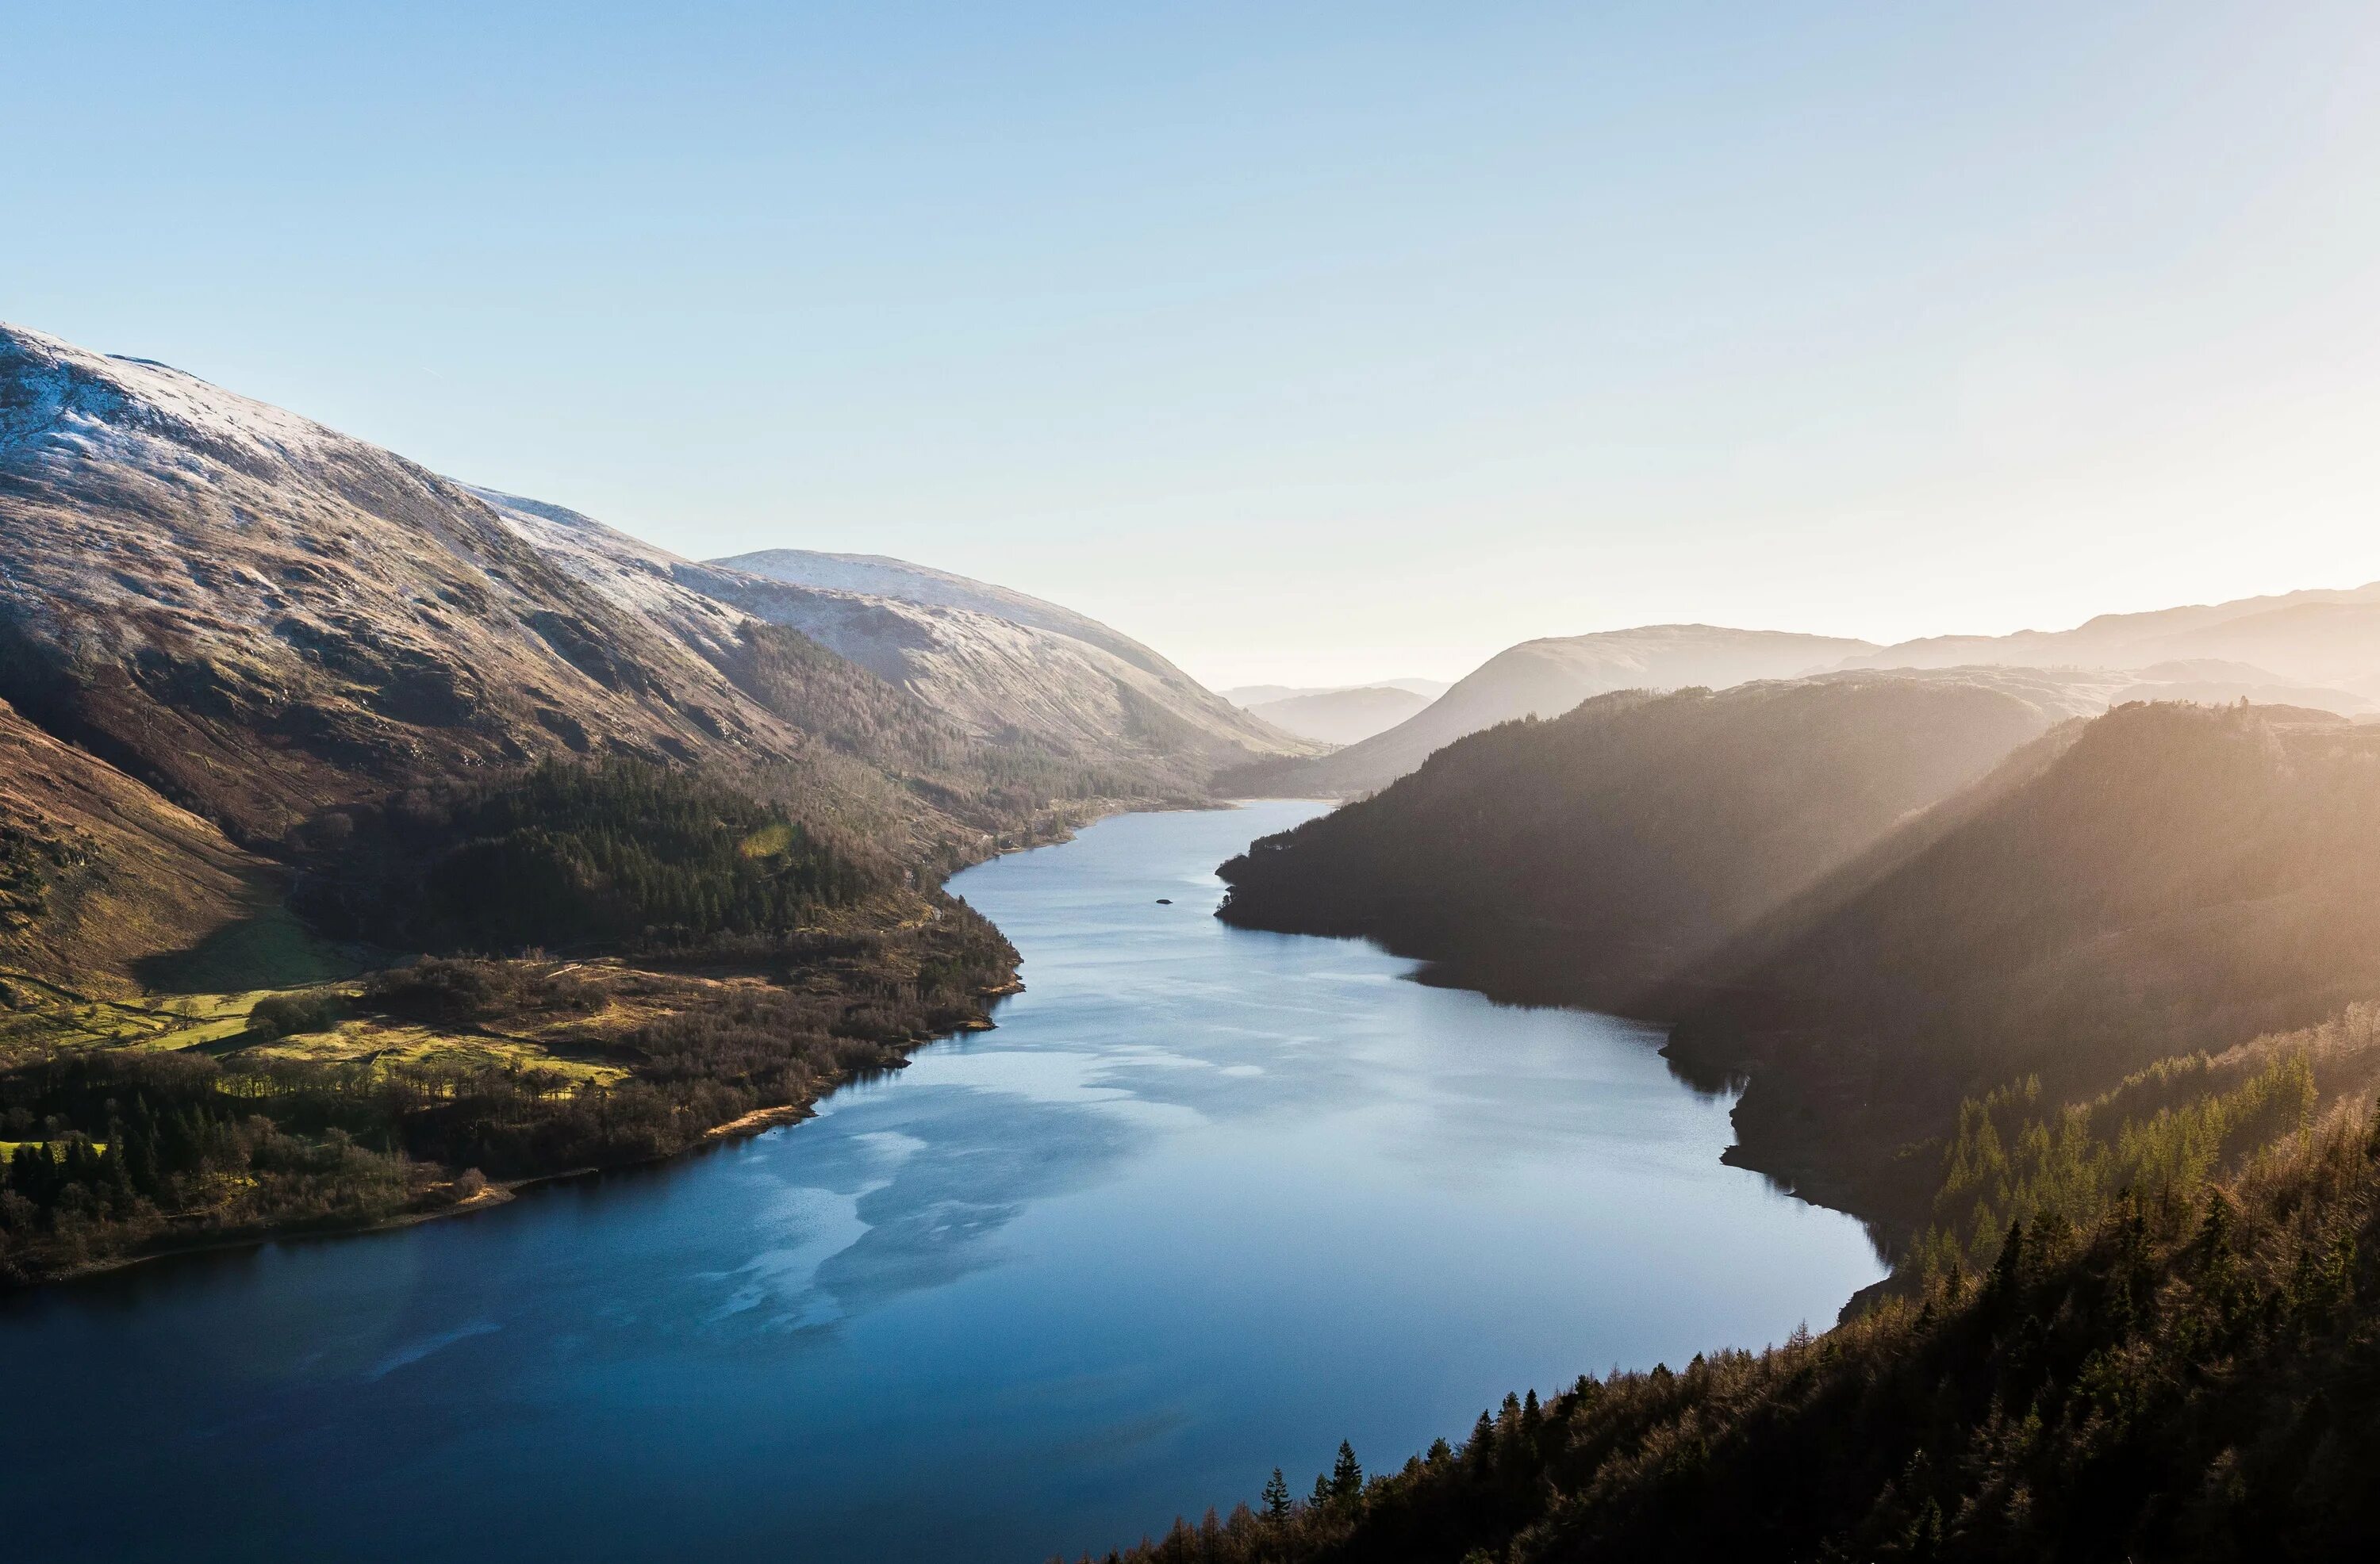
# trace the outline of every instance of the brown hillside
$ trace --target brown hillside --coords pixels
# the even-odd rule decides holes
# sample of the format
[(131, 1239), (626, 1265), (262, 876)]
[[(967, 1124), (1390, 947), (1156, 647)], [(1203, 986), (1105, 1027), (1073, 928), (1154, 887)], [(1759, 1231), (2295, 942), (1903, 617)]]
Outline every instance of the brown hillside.
[(235, 848), (212, 826), (90, 756), (51, 738), (0, 702), (0, 967), (67, 988), (112, 991), (125, 987), (129, 965), (143, 954), (189, 946), (249, 908), (266, 893), (265, 865)]
[(1509, 723), (1457, 741), (1381, 794), (1256, 845), (1220, 871), (1232, 888), (1222, 915), (1232, 922), (1286, 930), (1374, 936), (1400, 951), (1449, 963), (1451, 978), (1511, 998), (1633, 1008), (1649, 987), (1699, 958), (1928, 805), (1972, 782), (2051, 723), (2048, 712), (2007, 692), (1961, 681), (1863, 676), (1656, 695), (1637, 690), (1596, 697), (1557, 721)]

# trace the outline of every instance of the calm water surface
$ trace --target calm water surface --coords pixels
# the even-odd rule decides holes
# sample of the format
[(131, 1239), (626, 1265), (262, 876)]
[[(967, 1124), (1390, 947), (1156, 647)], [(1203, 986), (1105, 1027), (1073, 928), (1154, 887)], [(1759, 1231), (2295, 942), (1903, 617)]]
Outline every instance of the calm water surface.
[(1512, 1389), (1819, 1326), (1881, 1269), (1858, 1227), (1720, 1165), (1729, 1105), (1676, 1084), (1645, 1027), (1588, 1014), (1510, 1009), (1402, 979), (1411, 964), (1358, 943), (1235, 931), (1214, 921), (1217, 861), (1316, 808), (1275, 802), (1234, 811), (1131, 816), (961, 875), (953, 887), (996, 920), (1023, 953), (1028, 990), (998, 1011), (999, 1030), (924, 1050), (905, 1072), (835, 1095), (812, 1121), (667, 1167), (541, 1189), (491, 1213), (393, 1233), (167, 1262), (0, 1306), (0, 1550), (84, 1558), (662, 1559), (735, 1549), (770, 1559), (1022, 1559), (1107, 1546), (1255, 1492), (1276, 1462), (1303, 1488), (1345, 1437), (1368, 1464), (1395, 1464)]

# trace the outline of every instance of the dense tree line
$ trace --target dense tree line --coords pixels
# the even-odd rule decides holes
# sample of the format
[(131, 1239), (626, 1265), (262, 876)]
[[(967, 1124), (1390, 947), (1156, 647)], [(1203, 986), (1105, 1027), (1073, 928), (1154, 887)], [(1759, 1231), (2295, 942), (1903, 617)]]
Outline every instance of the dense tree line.
[(2368, 1093), (2380, 1077), (2380, 1006), (2360, 1004), (2315, 1028), (2265, 1037), (2217, 1055), (2201, 1053), (2161, 1061), (2090, 1100), (2056, 1107), (2036, 1076), (1963, 1102), (1946, 1152), (1928, 1226), (1900, 1267), (1901, 1286), (1923, 1286), (1958, 1268), (1987, 1269), (2008, 1222), (2028, 1213), (2088, 1228), (2131, 1189), (2188, 1187), (2233, 1175), (2262, 1151), (2303, 1131), (2327, 1106)]
[(1296, 932), (1369, 935), (1399, 952), (1448, 964), (1455, 979), (1508, 998), (1623, 1008), (1889, 830), (1906, 816), (1974, 780), (2048, 723), (2039, 710), (2003, 693), (1951, 681), (1876, 678), (1669, 693), (1626, 691), (1591, 698), (1558, 720), (1512, 721), (1456, 741), (1380, 793), (1256, 844), (1219, 870), (1231, 888), (1220, 915), (1232, 923)]
[(548, 761), (514, 776), (466, 787), (407, 792), (376, 807), (353, 807), (314, 821), (307, 845), (313, 870), (298, 902), (318, 920), (395, 946), (502, 952), (530, 947), (674, 948), (723, 939), (784, 939), (824, 910), (846, 905), (899, 879), (885, 856), (833, 840), (778, 806), (700, 776), (629, 759), (575, 765)]
[(1351, 1485), (1319, 1477), (1312, 1498), (1294, 1502), (1277, 1473), (1262, 1501), (1115, 1556), (1147, 1564), (1300, 1564), (1305, 1561), (1547, 1564), (1556, 1560), (1849, 1559), (2327, 1559), (2362, 1556), (2380, 1536), (2380, 1121), (2364, 1109), (2280, 1141), (2231, 1182), (2127, 1190), (2087, 1228), (2053, 1212), (2010, 1220), (1985, 1271), (1948, 1270), (1921, 1298), (1898, 1300), (1831, 1331), (1767, 1350), (1700, 1355), (1685, 1367), (1584, 1378), (1552, 1398), (1508, 1396), (1458, 1447), (1440, 1442), (1396, 1471)]

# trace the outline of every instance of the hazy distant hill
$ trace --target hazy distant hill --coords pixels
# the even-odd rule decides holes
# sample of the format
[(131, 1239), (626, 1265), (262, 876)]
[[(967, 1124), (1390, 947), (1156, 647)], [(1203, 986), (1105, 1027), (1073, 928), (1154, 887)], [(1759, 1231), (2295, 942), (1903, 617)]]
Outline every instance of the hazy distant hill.
[(1356, 743), (1393, 727), (1429, 705), (1428, 698), (1393, 686), (1351, 688), (1303, 695), (1253, 704), (1245, 709), (1281, 730), (1318, 742), (1342, 746)]
[(1874, 1204), (1911, 1194), (1891, 1165), (1903, 1143), (1946, 1133), (1961, 1097), (2038, 1074), (2054, 1103), (2101, 1088), (2154, 1060), (2312, 1024), (2380, 990), (2380, 733), (2310, 711), (2153, 704), (2126, 706), (2073, 731), (2071, 746), (2032, 749), (1796, 898), (1705, 963), (1677, 990), (1672, 1058), (1711, 1076), (1746, 1073), (1753, 1083), (1737, 1113), (1742, 1157), (1755, 1166)]
[(1306, 696), (1325, 695), (1355, 688), (1384, 688), (1401, 690), (1421, 697), (1424, 700), (1434, 700), (1452, 686), (1449, 682), (1419, 678), (1391, 678), (1367, 681), (1360, 685), (1315, 686), (1264, 685), (1231, 687), (1218, 692), (1225, 699), (1245, 709)]
[(1460, 739), (1378, 794), (1254, 846), (1220, 871), (1232, 888), (1220, 915), (1234, 923), (1298, 932), (1372, 935), (1397, 950), (1447, 963), (1460, 978), (1507, 997), (1624, 1005), (1647, 987), (1715, 947), (1923, 807), (1977, 778), (2064, 714), (1966, 679), (1856, 675), (1820, 681), (1748, 684), (1727, 691), (1616, 692), (1592, 697), (1558, 720), (1509, 722)]
[(1078, 613), (1016, 592), (891, 559), (777, 549), (676, 569), (676, 579), (771, 623), (791, 625), (989, 737), (1020, 730), (1076, 757), (1152, 767), (1178, 787), (1200, 786), (1214, 771), (1265, 757), (1310, 755), (1319, 746), (1280, 731), (1209, 692), (1153, 650)]
[(2250, 665), (2268, 681), (2338, 687), (2366, 696), (2380, 696), (2380, 582), (2350, 589), (2320, 589), (2138, 613), (2102, 615), (2069, 631), (2027, 631), (2001, 637), (1942, 637), (1908, 641), (1852, 658), (1856, 665), (1882, 668), (1969, 663), (2136, 669), (2183, 661), (2210, 659)]
[(1342, 795), (1371, 791), (1416, 768), (1430, 753), (1470, 733), (1516, 718), (1558, 716), (1589, 697), (1625, 688), (1724, 687), (1757, 679), (1787, 677), (1828, 667), (1875, 649), (1871, 643), (1841, 638), (1697, 625), (1661, 625), (1522, 643), (1491, 659), (1420, 712), (1394, 728), (1320, 759), (1258, 769), (1231, 783), (1244, 791), (1272, 790), (1299, 794)]

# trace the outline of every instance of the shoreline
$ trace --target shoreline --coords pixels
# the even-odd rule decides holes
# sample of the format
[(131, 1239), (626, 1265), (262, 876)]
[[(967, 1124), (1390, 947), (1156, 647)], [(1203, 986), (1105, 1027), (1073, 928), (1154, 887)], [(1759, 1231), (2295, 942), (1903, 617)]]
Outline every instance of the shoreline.
[[(759, 1108), (705, 1129), (685, 1146), (655, 1157), (604, 1166), (585, 1166), (489, 1182), (480, 1193), (451, 1206), (431, 1210), (406, 1211), (372, 1221), (279, 1226), (208, 1236), (87, 1262), (0, 1289), (0, 1307), (16, 1298), (126, 1272), (154, 1262), (255, 1248), (279, 1242), (356, 1238), (398, 1231), (452, 1218), (470, 1216), (510, 1204), (522, 1192), (540, 1185), (612, 1171), (664, 1166), (699, 1151), (813, 1118), (820, 1101), (860, 1078), (858, 1071), (828, 1084), (805, 1101)], [(1061, 811), (1056, 830), (1033, 840), (991, 845), (990, 851), (953, 871), (936, 889), (947, 891), (949, 879), (982, 863), (1072, 841), (1077, 831), (1105, 819), (1133, 813), (1232, 808), (1234, 801), (1187, 802), (1099, 799), (1081, 812)], [(988, 1012), (991, 1004), (1026, 989), (1014, 968), (1005, 981), (980, 991), (988, 1012), (950, 1030), (904, 1046), (899, 1069), (920, 1049), (998, 1027)]]
[[(367, 1222), (279, 1226), (207, 1236), (81, 1264), (0, 1290), (0, 1305), (14, 1298), (119, 1274), (156, 1262), (256, 1248), (281, 1242), (359, 1238), (488, 1211), (512, 1203), (521, 1193), (543, 1184), (632, 1169), (662, 1167), (733, 1140), (747, 1138), (814, 1117), (820, 1101), (861, 1078), (857, 1072), (831, 1083), (805, 1101), (759, 1108), (705, 1129), (685, 1146), (654, 1157), (610, 1165), (576, 1167), (502, 1181), (491, 1180), (480, 1193), (449, 1206), (406, 1212)], [(1063, 844), (1091, 824), (1131, 814), (1231, 810), (1260, 799), (1233, 797), (1202, 802), (1098, 800), (1099, 806), (1063, 822), (1054, 833), (1039, 839), (1000, 845), (952, 874), (1013, 855)], [(1022, 977), (1013, 970), (1006, 981), (981, 991), (988, 1013), (902, 1048), (901, 1069), (917, 1051), (958, 1037), (997, 1029), (988, 1012), (998, 1000), (1026, 990)]]
[[(479, 1194), (442, 1208), (405, 1212), (369, 1222), (271, 1227), (236, 1234), (224, 1234), (93, 1261), (0, 1291), (0, 1307), (14, 1298), (125, 1272), (155, 1262), (256, 1248), (281, 1242), (352, 1239), (395, 1231), (449, 1218), (476, 1215), (511, 1204), (523, 1193), (542, 1185), (616, 1172), (664, 1167), (734, 1140), (746, 1139), (815, 1117), (819, 1102), (859, 1080), (865, 1072), (856, 1072), (831, 1084), (805, 1101), (757, 1109), (704, 1130), (686, 1146), (653, 1157), (607, 1165), (589, 1165), (488, 1182)], [(904, 1049), (898, 1072), (917, 1051), (961, 1037), (996, 1028), (997, 1023), (985, 1019), (920, 1040)], [(1023, 983), (1013, 980), (984, 996), (990, 1000), (1023, 990)]]
[[(86, 1263), (0, 1290), (0, 1307), (12, 1299), (124, 1272), (154, 1262), (255, 1248), (280, 1242), (359, 1238), (488, 1211), (512, 1203), (523, 1192), (542, 1185), (617, 1171), (662, 1167), (734, 1140), (745, 1139), (815, 1117), (820, 1103), (871, 1072), (855, 1071), (829, 1083), (803, 1101), (758, 1108), (705, 1129), (686, 1145), (656, 1156), (615, 1164), (581, 1166), (487, 1182), (480, 1193), (442, 1208), (402, 1212), (371, 1221), (268, 1227), (176, 1243)], [(1026, 988), (1014, 971), (1006, 981), (980, 991), (988, 1011), (945, 1032), (921, 1038), (901, 1048), (901, 1060), (885, 1073), (897, 1073), (919, 1050), (963, 1037), (997, 1029), (988, 1006)]]
[[(1362, 940), (1386, 954), (1417, 964), (1406, 979), (1429, 987), (1475, 994), (1499, 1006), (1570, 1011), (1647, 1023), (1664, 1028), (1664, 1041), (1658, 1052), (1675, 1077), (1698, 1090), (1706, 1089), (1670, 1049), (1669, 1031), (1675, 1024), (1668, 1017), (1645, 1013), (1624, 996), (1658, 994), (1660, 984), (1605, 979), (1601, 986), (1557, 980), (1533, 985), (1505, 984), (1475, 953), (1433, 953), (1413, 942), (1373, 930), (1299, 928), (1284, 919), (1244, 919), (1226, 916), (1220, 907), (1215, 916), (1232, 927), (1302, 937)], [(1881, 1297), (1899, 1275), (1899, 1262), (1891, 1256), (1914, 1238), (1897, 1218), (1859, 1197), (1850, 1178), (1831, 1176), (1828, 1170), (1762, 1157), (1756, 1148), (1748, 1148), (1730, 1113), (1735, 1139), (1719, 1154), (1722, 1164), (1758, 1175), (1774, 1189), (1803, 1205), (1849, 1217), (1862, 1225), (1888, 1268), (1887, 1277), (1854, 1293), (1844, 1304), (1841, 1318), (1849, 1318)], [(1738, 1097), (1748, 1080), (1739, 1077)]]

